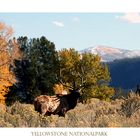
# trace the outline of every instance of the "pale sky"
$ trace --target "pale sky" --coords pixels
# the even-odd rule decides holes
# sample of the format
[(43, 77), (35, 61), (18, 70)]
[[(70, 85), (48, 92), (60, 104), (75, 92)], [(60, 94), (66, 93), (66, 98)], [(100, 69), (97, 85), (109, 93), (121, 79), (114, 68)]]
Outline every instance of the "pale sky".
[(140, 50), (140, 13), (55, 13), (0, 13), (0, 22), (4, 22), (4, 23), (13, 27), (14, 31), (14, 36), (18, 37), (19, 36), (28, 36), (28, 38), (46, 36), (50, 41), (54, 42), (57, 50), (64, 48), (74, 48), (77, 50), (81, 50), (89, 47), (93, 47), (97, 45), (104, 45), (116, 48)]

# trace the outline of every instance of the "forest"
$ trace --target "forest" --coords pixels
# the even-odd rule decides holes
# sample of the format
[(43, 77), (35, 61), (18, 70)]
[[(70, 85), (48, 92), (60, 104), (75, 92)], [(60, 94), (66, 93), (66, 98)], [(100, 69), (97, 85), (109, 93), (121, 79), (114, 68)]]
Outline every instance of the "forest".
[[(21, 36), (17, 38), (13, 37), (12, 38), (13, 28), (3, 23), (0, 23), (0, 113), (0, 127), (129, 127), (135, 127), (140, 126), (139, 116), (140, 114), (140, 96), (133, 92), (128, 93), (126, 97), (122, 96), (124, 94), (114, 87), (110, 85), (111, 78), (110, 71), (111, 68), (105, 63), (101, 63), (101, 59), (98, 55), (94, 55), (90, 53), (85, 53), (81, 54), (73, 48), (69, 49), (65, 48), (61, 50), (56, 50), (55, 43), (50, 41), (44, 36), (37, 38), (30, 38), (26, 36)], [(35, 98), (41, 95), (46, 95), (53, 96), (65, 90), (69, 93), (69, 87), (76, 90), (79, 86), (83, 86), (80, 91), (81, 97), (77, 106), (73, 109), (67, 112), (65, 118), (57, 116), (59, 115), (44, 116), (34, 110), (33, 103)], [(117, 94), (118, 91), (120, 95), (116, 98), (112, 98)], [(116, 75), (120, 71), (116, 71)]]
[(127, 58), (119, 60), (116, 60), (112, 62), (108, 63), (110, 74), (112, 80), (110, 81), (110, 85), (117, 88), (121, 87), (123, 89), (133, 89), (135, 92), (136, 88), (136, 85), (140, 84), (139, 82), (140, 77), (139, 73), (140, 69), (140, 58), (138, 57), (134, 58)]

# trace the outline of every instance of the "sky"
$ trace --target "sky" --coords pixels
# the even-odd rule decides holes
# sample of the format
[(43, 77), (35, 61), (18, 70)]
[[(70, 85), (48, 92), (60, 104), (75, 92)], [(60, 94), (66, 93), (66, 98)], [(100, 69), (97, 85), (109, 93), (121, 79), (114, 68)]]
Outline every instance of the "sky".
[(103, 45), (112, 47), (117, 48), (133, 50), (140, 50), (140, 13), (0, 13), (0, 22), (4, 22), (7, 26), (8, 25), (12, 26), (14, 32), (13, 36), (17, 37), (22, 36), (28, 36), (28, 38), (46, 36), (46, 38), (55, 44), (57, 50), (64, 48), (74, 48), (77, 50), (82, 50), (90, 47), (94, 47), (98, 45)]

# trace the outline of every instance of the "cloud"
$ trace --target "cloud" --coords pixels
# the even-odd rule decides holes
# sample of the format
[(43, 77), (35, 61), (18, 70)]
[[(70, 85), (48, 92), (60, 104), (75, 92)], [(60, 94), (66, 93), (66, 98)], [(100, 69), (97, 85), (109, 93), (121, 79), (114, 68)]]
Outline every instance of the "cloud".
[(140, 14), (138, 13), (126, 13), (122, 16), (116, 16), (116, 18), (118, 18), (124, 21), (126, 21), (130, 23), (140, 24)]
[(64, 26), (63, 22), (58, 21), (54, 21), (52, 22), (55, 26), (60, 27), (64, 27)]

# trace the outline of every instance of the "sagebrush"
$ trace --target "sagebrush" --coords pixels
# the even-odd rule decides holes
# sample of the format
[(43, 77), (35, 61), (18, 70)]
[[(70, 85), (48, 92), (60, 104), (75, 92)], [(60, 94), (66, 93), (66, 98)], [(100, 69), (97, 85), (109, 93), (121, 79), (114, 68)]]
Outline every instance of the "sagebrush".
[[(134, 94), (127, 99), (119, 99), (113, 100), (109, 102), (93, 98), (90, 102), (86, 104), (78, 103), (78, 104), (75, 109), (71, 110), (67, 112), (65, 118), (63, 117), (59, 117), (58, 115), (44, 116), (40, 115), (39, 113), (35, 111), (33, 105), (29, 104), (22, 104), (18, 102), (9, 107), (1, 107), (0, 112), (0, 127), (140, 127), (140, 110), (139, 105), (140, 101), (139, 99), (140, 97)], [(130, 106), (130, 108), (127, 107), (128, 104), (132, 104)]]

